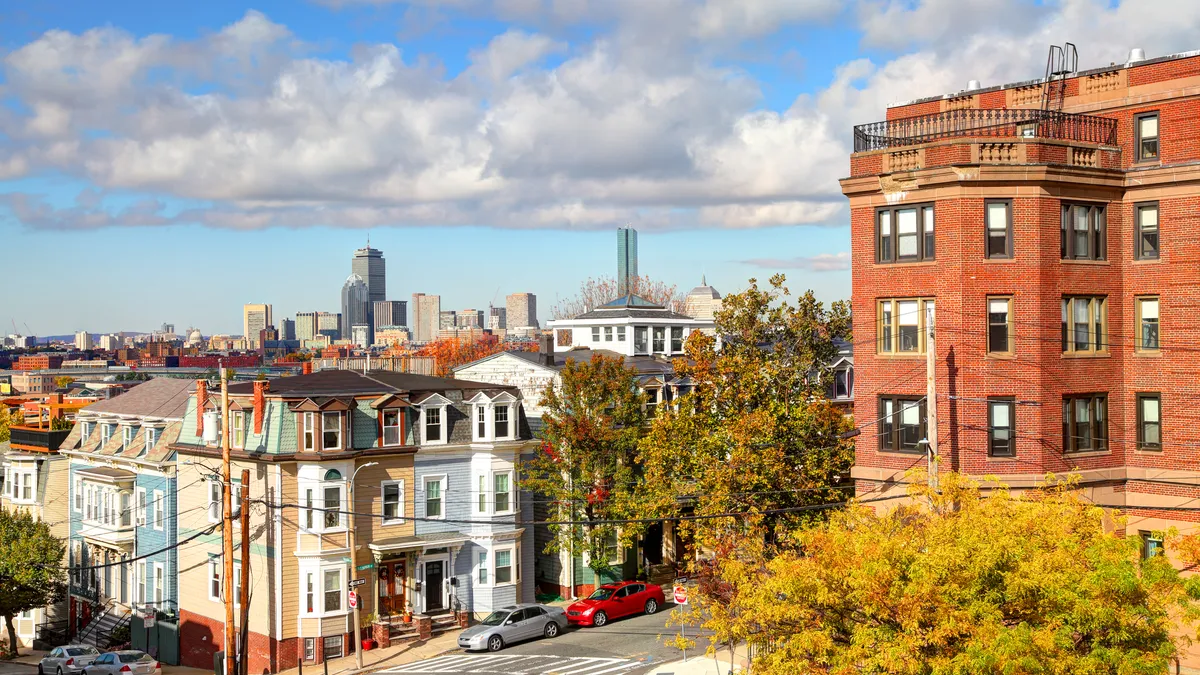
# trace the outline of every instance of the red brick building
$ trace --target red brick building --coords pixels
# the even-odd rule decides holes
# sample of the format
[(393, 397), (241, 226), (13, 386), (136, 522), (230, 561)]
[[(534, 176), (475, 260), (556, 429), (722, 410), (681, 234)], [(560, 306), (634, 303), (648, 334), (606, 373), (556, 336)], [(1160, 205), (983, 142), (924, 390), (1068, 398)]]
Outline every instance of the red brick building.
[(1067, 74), (1058, 78), (960, 92), (890, 107), (885, 121), (856, 127), (850, 177), (840, 181), (851, 207), (856, 419), (861, 427), (853, 473), (860, 496), (902, 493), (905, 469), (925, 465), (926, 412), (925, 306), (934, 306), (940, 470), (995, 475), (1012, 487), (1032, 486), (1044, 473), (1078, 470), (1087, 494), (1099, 504), (1120, 508), (1129, 516), (1125, 533), (1134, 537), (1173, 525), (1191, 531), (1199, 520), (1200, 476), (1200, 433), (1192, 407), (1200, 381), (1200, 55), (1185, 54)]
[(61, 367), (64, 359), (63, 355), (33, 354), (26, 354), (18, 357), (18, 358), (12, 369), (23, 371), (30, 371), (52, 369), (56, 369)]

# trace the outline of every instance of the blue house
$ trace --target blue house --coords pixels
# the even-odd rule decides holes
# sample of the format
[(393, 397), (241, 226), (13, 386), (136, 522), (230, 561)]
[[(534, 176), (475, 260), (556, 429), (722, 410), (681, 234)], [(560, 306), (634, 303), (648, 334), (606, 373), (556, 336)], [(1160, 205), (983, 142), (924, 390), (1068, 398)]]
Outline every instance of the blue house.
[(59, 448), (69, 459), (70, 536), (68, 554), (72, 571), (69, 577), (69, 615), (73, 639), (107, 648), (134, 614), (169, 619), (178, 615), (177, 553), (173, 546), (177, 540), (177, 490), (173, 444), (178, 439), (192, 381), (162, 377), (147, 381), (114, 398), (86, 407), (77, 413), (77, 434), (72, 434), (72, 445)]

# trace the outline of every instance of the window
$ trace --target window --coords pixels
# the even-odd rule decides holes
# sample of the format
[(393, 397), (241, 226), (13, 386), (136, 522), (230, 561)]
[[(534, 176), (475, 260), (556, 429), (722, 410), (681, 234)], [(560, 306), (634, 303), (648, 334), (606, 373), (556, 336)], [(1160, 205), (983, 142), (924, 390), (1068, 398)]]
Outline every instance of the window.
[(159, 429), (151, 427), (145, 427), (145, 448), (146, 452), (151, 451), (158, 441), (161, 432)]
[(501, 549), (495, 551), (495, 581), (496, 585), (512, 583), (513, 579), (512, 554), (512, 549)]
[(511, 511), (511, 505), (510, 500), (511, 492), (511, 481), (512, 477), (511, 473), (506, 472), (504, 473), (498, 473), (493, 475), (494, 494), (494, 513), (505, 513)]
[(81, 422), (81, 437), (84, 442), (90, 439), (90, 436), (94, 427), (94, 424), (90, 422)]
[(600, 342), (601, 336), (601, 327), (592, 327), (591, 330), (592, 342)]
[(424, 484), (426, 507), (426, 517), (431, 518), (440, 518), (444, 517), (443, 508), (443, 492), (445, 477), (431, 478), (427, 477)]
[(1015, 401), (1011, 398), (993, 398), (988, 401), (989, 448), (989, 455), (996, 457), (1010, 457), (1015, 455), (1014, 433), (1015, 429)]
[(231, 498), (232, 516), (236, 518), (240, 515), (242, 506), (242, 484), (240, 478), (232, 479), (231, 492)]
[(1012, 298), (990, 298), (987, 300), (988, 306), (988, 353), (994, 353), (1007, 354), (1013, 351), (1011, 336), (1012, 332), (1012, 321), (1011, 316)]
[(122, 527), (127, 527), (131, 525), (133, 513), (130, 507), (130, 495), (126, 491), (119, 494), (120, 501), (121, 513), (120, 523)]
[(925, 421), (926, 417), (925, 402), (923, 398), (914, 397), (880, 396), (879, 401), (880, 433), (879, 438), (881, 451), (917, 453), (924, 451), (919, 442), (925, 437), (926, 429)]
[(403, 516), (403, 481), (387, 481), (382, 484), (382, 498), (383, 520), (384, 525), (392, 524), (402, 522)]
[(232, 411), (230, 415), (230, 428), (231, 440), (230, 438), (231, 447), (235, 449), (240, 449), (244, 447), (245, 416), (242, 411)]
[(485, 586), (488, 582), (488, 554), (485, 550), (478, 553), (478, 583)]
[(1136, 318), (1138, 326), (1138, 331), (1135, 344), (1138, 351), (1158, 351), (1160, 347), (1159, 333), (1160, 321), (1159, 313), (1160, 309), (1158, 297), (1144, 297), (1136, 299)]
[(310, 412), (302, 413), (303, 417), (303, 449), (307, 451), (315, 450), (315, 413)]
[(154, 573), (154, 601), (156, 605), (161, 606), (165, 600), (165, 573), (163, 563), (153, 563)]
[(1143, 560), (1164, 554), (1165, 550), (1164, 543), (1161, 535), (1147, 531), (1140, 531), (1142, 546), (1141, 554)]
[(327, 613), (341, 610), (342, 589), (341, 574), (341, 570), (337, 569), (328, 569), (323, 571), (323, 600), (324, 602), (323, 611)]
[(931, 260), (935, 258), (935, 242), (934, 209), (933, 204), (923, 204), (877, 210), (877, 262), (886, 263)]
[[(138, 601), (144, 603), (148, 601), (147, 578), (147, 563), (139, 560), (137, 569), (138, 585), (137, 592)], [(209, 595), (214, 600), (220, 601), (220, 571), (216, 561), (210, 560), (210, 576), (216, 574), (216, 584), (210, 584), (210, 594), (212, 588), (216, 588), (216, 596)]]
[(79, 478), (74, 481), (73, 511), (78, 512), (82, 512), (83, 502), (82, 482)]
[[(210, 600), (217, 601), (221, 601), (222, 591), (221, 565), (219, 559), (215, 558), (210, 558), (208, 562), (209, 578), (209, 594)], [(144, 584), (142, 591), (144, 596)]]
[(653, 351), (657, 353), (666, 351), (665, 327), (653, 327)]
[(620, 556), (618, 536), (616, 530), (610, 530), (604, 534), (601, 542), (602, 552), (605, 561), (612, 563), (616, 563), (620, 562)]
[(1063, 447), (1065, 453), (1104, 451), (1107, 446), (1107, 402), (1105, 394), (1080, 394), (1063, 397)]
[(340, 636), (323, 637), (323, 659), (327, 660), (339, 658), (343, 656), (343, 638)]
[(124, 425), (121, 427), (122, 431), (122, 450), (129, 448), (131, 446), (137, 431), (137, 427), (130, 425)]
[(510, 408), (506, 405), (499, 405), (494, 408), (494, 431), (496, 439), (510, 438), (510, 432), (509, 418)]
[(100, 446), (102, 447), (107, 444), (111, 437), (112, 429), (112, 425), (108, 424), (101, 424), (100, 428), (101, 430), (101, 435)]
[(401, 441), (401, 414), (399, 410), (385, 410), (382, 412), (383, 436), (383, 445), (388, 446), (400, 445)]
[(617, 341), (624, 342), (626, 339), (626, 327), (622, 326), (618, 326), (616, 329), (616, 337)]
[(322, 412), (322, 450), (340, 450), (342, 447), (342, 442), (341, 413), (337, 412)]
[(478, 483), (478, 513), (487, 513), (487, 476), (480, 475)]
[(1159, 248), (1159, 207), (1157, 203), (1139, 205), (1135, 207), (1136, 234), (1135, 239), (1135, 258), (1141, 260), (1158, 259), (1160, 255)]
[(241, 607), (241, 595), (242, 591), (241, 576), (241, 563), (235, 562), (233, 566), (233, 604), (237, 607)]
[(442, 425), (441, 421), (442, 415), (440, 408), (429, 408), (424, 410), (425, 420), (424, 428), (425, 432), (424, 438), (425, 442), (433, 442), (440, 441), (442, 437), (441, 430)]
[(648, 353), (648, 328), (645, 326), (634, 326), (634, 352), (641, 354)]
[(1159, 393), (1139, 393), (1137, 399), (1138, 448), (1144, 450), (1151, 450), (1158, 451), (1162, 450), (1161, 423), (1161, 399)]
[(304, 638), (304, 659), (307, 661), (315, 661), (315, 638)]
[(147, 492), (145, 488), (139, 487), (135, 489), (136, 497), (136, 516), (135, 521), (137, 526), (145, 526), (147, 522), (148, 505)]
[(304, 527), (309, 530), (314, 529), (314, 490), (311, 488), (305, 488), (305, 496)]
[(157, 530), (163, 530), (165, 522), (165, 512), (166, 508), (164, 494), (160, 489), (153, 492), (153, 498), (154, 502), (153, 507), (153, 527)]
[(1105, 297), (1065, 297), (1062, 302), (1062, 346), (1064, 354), (1080, 354), (1101, 353), (1107, 351), (1106, 336), (1106, 312)]
[(487, 438), (486, 429), (487, 407), (484, 405), (476, 405), (477, 429), (477, 440), (482, 440)]
[(305, 602), (306, 612), (310, 614), (315, 613), (315, 575), (312, 571), (305, 574)]
[(604, 341), (609, 342), (613, 341), (613, 327), (609, 326), (604, 328)]
[(839, 368), (834, 371), (833, 376), (833, 393), (835, 399), (845, 399), (850, 397), (850, 370), (847, 368)]
[(878, 352), (896, 354), (919, 354), (925, 351), (926, 317), (935, 305), (933, 299), (887, 299), (878, 301)]
[(323, 527), (326, 529), (336, 528), (342, 525), (343, 520), (341, 511), (342, 495), (342, 486), (338, 485), (328, 485), (323, 488), (323, 504), (324, 512)]
[(1159, 116), (1157, 112), (1135, 116), (1135, 121), (1137, 145), (1136, 152), (1138, 161), (1153, 161), (1159, 159)]
[(1012, 202), (1008, 200), (989, 200), (985, 202), (986, 220), (986, 257), (990, 259), (1013, 258), (1012, 209)]
[(222, 484), (219, 480), (213, 479), (209, 481), (208, 502), (208, 518), (209, 522), (220, 522), (223, 506)]
[(683, 326), (670, 327), (671, 337), (671, 352), (683, 352)]
[(645, 390), (646, 400), (644, 407), (645, 414), (647, 419), (655, 417), (659, 401), (660, 389), (656, 388), (650, 388)]
[(1106, 216), (1105, 207), (1101, 205), (1073, 204), (1063, 204), (1061, 213), (1060, 244), (1060, 254), (1063, 259), (1106, 260)]

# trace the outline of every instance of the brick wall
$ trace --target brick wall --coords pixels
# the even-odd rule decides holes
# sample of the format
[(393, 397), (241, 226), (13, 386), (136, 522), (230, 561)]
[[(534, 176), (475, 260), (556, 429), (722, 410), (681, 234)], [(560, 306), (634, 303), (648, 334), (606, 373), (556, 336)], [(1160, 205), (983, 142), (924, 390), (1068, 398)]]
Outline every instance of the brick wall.
[[(223, 622), (181, 609), (180, 616), (180, 651), (181, 665), (211, 672), (215, 653), (223, 649)], [(251, 630), (248, 637), (248, 673), (275, 673), (296, 667), (302, 655), (303, 646), (301, 641), (295, 638), (279, 641)], [(321, 644), (316, 647), (317, 659), (314, 663), (320, 663), (322, 658)], [(352, 635), (344, 639), (344, 645), (352, 645)]]

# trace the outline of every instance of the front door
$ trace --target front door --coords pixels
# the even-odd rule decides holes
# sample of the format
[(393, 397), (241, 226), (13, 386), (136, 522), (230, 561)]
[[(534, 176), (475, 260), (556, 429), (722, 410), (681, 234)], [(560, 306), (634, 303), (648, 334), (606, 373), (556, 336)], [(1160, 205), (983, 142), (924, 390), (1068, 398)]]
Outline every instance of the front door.
[(383, 613), (396, 614), (402, 614), (406, 605), (406, 590), (405, 586), (406, 568), (405, 561), (401, 560), (397, 562), (388, 562), (380, 563), (380, 567), (383, 577), (380, 581), (380, 601), (379, 605)]
[(425, 566), (425, 583), (424, 587), (425, 609), (426, 614), (444, 609), (443, 594), (443, 583), (445, 575), (444, 561), (426, 561)]

